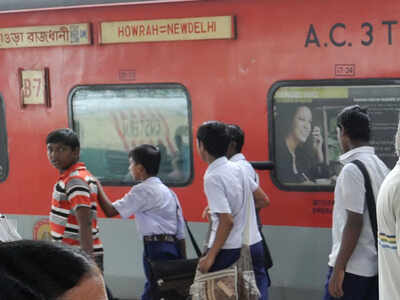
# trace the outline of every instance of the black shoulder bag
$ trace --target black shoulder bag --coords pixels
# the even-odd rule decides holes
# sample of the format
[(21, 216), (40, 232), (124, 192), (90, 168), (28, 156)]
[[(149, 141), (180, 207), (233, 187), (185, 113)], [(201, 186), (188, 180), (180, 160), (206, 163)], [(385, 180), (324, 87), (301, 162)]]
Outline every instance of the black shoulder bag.
[(372, 229), (375, 242), (375, 246), (377, 249), (377, 224), (376, 207), (370, 177), (366, 168), (363, 163), (359, 160), (355, 160), (351, 162), (353, 163), (359, 168), (363, 175), (364, 179), (364, 183), (366, 191), (365, 197), (367, 205)]
[(262, 242), (264, 247), (265, 265), (266, 270), (270, 269), (273, 265), (273, 262), (271, 254), (268, 246), (266, 242), (266, 240), (262, 231), (260, 227), (259, 230), (259, 231), (262, 238)]
[[(152, 289), (152, 299), (155, 300), (164, 299), (183, 300), (188, 299), (190, 287), (193, 282), (201, 252), (195, 239), (190, 229), (186, 220), (185, 221), (185, 225), (198, 258), (188, 259), (166, 260), (153, 260), (147, 259), (150, 267), (150, 281)], [(177, 203), (177, 220), (178, 218), (179, 205), (175, 193), (173, 195)]]
[[(152, 287), (152, 300), (166, 299), (183, 300), (189, 296), (190, 287), (193, 282), (199, 258), (194, 258), (192, 259), (162, 260), (155, 261), (151, 260), (148, 260), (150, 267), (150, 280)], [(186, 227), (195, 250), (198, 257), (201, 257), (201, 252), (194, 238), (186, 221), (185, 220)]]

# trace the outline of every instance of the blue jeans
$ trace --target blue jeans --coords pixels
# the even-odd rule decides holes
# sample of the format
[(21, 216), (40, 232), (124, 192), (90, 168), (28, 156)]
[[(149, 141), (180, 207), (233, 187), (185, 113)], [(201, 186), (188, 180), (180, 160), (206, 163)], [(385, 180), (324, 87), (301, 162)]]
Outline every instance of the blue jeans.
[(156, 260), (168, 260), (179, 259), (183, 258), (180, 252), (179, 247), (177, 243), (165, 242), (149, 242), (144, 244), (143, 263), (146, 280), (144, 291), (141, 298), (143, 300), (152, 300), (151, 290), (150, 277), (151, 276), (150, 272), (150, 268), (147, 259)]
[(343, 284), (343, 289), (344, 295), (340, 298), (335, 298), (330, 295), (328, 289), (329, 285), (329, 281), (332, 275), (333, 269), (332, 267), (329, 267), (325, 288), (324, 300), (378, 300), (378, 276), (368, 277), (361, 276), (349, 273), (345, 273)]
[[(260, 300), (268, 300), (268, 287), (270, 284), (269, 275), (265, 268), (265, 262), (264, 251), (262, 242), (260, 242), (250, 246), (251, 258), (252, 256), (253, 269), (255, 274), (257, 286), (261, 294)], [(226, 268), (230, 266), (238, 260), (240, 256), (240, 247), (235, 249), (221, 249), (217, 255), (213, 265), (212, 266), (209, 271), (217, 271)]]

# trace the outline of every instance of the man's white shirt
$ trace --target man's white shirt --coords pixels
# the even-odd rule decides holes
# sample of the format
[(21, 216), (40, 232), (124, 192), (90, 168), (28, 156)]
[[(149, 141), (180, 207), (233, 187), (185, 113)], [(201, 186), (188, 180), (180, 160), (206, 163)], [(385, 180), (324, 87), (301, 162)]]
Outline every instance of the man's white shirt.
[(363, 214), (363, 227), (355, 249), (346, 266), (346, 272), (362, 276), (374, 276), (378, 273), (377, 264), (377, 252), (374, 243), (374, 239), (369, 217), (369, 215), (365, 200), (365, 192), (364, 179), (362, 174), (358, 167), (350, 162), (357, 159), (361, 161), (365, 166), (369, 174), (375, 199), (376, 199), (380, 187), (385, 177), (389, 171), (385, 164), (376, 156), (373, 147), (365, 146), (355, 148), (341, 155), (339, 159), (344, 166), (337, 179), (334, 196), (334, 202), (332, 232), (332, 239), (333, 243), (331, 252), (329, 256), (329, 266), (334, 267), (341, 245), (343, 232), (347, 219), (347, 211)]
[(385, 179), (378, 194), (377, 203), (378, 236), (379, 284), (379, 295), (380, 299), (385, 300), (400, 299), (400, 286), (399, 282), (400, 274), (400, 159), (392, 170)]
[[(207, 199), (211, 215), (212, 225), (208, 247), (211, 247), (215, 239), (216, 232), (219, 224), (219, 219), (216, 213), (228, 213), (232, 215), (234, 219), (234, 225), (222, 249), (230, 249), (241, 248), (242, 244), (242, 235), (245, 225), (246, 220), (247, 206), (244, 200), (246, 195), (255, 191), (259, 187), (242, 169), (239, 165), (230, 161), (225, 157), (220, 157), (211, 163), (208, 167), (204, 176), (204, 189)], [(252, 245), (262, 240), (258, 230), (255, 212), (254, 201), (250, 201), (250, 244)], [(245, 191), (246, 186), (251, 191)]]

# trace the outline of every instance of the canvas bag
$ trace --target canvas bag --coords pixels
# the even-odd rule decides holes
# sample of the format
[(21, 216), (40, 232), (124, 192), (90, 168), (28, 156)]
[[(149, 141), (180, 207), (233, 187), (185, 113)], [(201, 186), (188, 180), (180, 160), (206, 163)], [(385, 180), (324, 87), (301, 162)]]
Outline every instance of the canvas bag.
[(11, 241), (20, 240), (22, 239), (20, 235), (18, 233), (16, 229), (16, 221), (7, 219), (6, 216), (0, 214), (0, 242), (7, 242)]
[(253, 200), (248, 183), (244, 179), (244, 192), (250, 192), (244, 195), (244, 200), (246, 203), (246, 224), (242, 236), (242, 245), (239, 259), (231, 266), (225, 269), (213, 272), (205, 273), (201, 273), (197, 268), (194, 281), (190, 289), (191, 299), (196, 300), (258, 300), (260, 296), (260, 293), (257, 287), (250, 251), (250, 201)]

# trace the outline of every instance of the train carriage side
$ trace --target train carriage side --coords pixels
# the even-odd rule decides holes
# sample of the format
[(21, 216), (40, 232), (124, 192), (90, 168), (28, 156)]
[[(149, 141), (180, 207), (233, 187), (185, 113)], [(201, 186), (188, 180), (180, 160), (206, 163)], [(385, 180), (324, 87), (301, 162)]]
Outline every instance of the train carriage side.
[[(207, 119), (239, 124), (247, 134), (243, 151), (248, 159), (255, 162), (272, 161), (276, 169), (258, 171), (261, 185), (271, 198), (271, 206), (261, 211), (263, 229), (273, 256), (271, 299), (321, 299), (331, 241), (330, 232), (334, 182), (340, 168), (338, 157), (340, 151), (335, 134), (335, 115), (345, 105), (358, 104), (369, 107), (374, 124), (372, 142), (381, 158), (392, 168), (395, 162), (393, 143), (400, 103), (399, 61), (395, 50), (400, 38), (398, 20), (400, 5), (394, 1), (384, 6), (377, 1), (330, 1), (310, 0), (306, 4), (297, 1), (220, 0), (149, 4), (117, 5), (1, 13), (0, 22), (0, 165), (0, 211), (18, 220), (19, 231), (26, 238), (48, 238), (47, 218), (52, 188), (58, 174), (47, 161), (45, 139), (48, 131), (69, 126), (78, 132), (82, 142), (81, 158), (104, 184), (110, 197), (116, 200), (129, 190), (132, 180), (128, 175), (127, 150), (141, 143), (152, 143), (159, 146), (163, 154), (160, 176), (178, 195), (198, 242), (203, 243), (207, 227), (200, 214), (206, 204), (201, 178), (207, 167), (196, 154), (196, 128)], [(102, 218), (100, 222), (101, 237), (105, 247), (105, 277), (115, 295), (124, 299), (139, 297), (143, 288), (142, 244), (132, 220)], [(319, 128), (321, 157), (303, 156), (296, 166), (311, 165), (318, 173), (305, 173), (302, 179), (290, 177), (286, 171), (294, 169), (282, 145), (293, 125), (289, 113), (300, 107), (308, 113), (311, 129)], [(314, 151), (311, 130), (304, 137), (304, 148), (311, 147), (308, 154)], [(190, 245), (190, 256), (196, 255)]]

